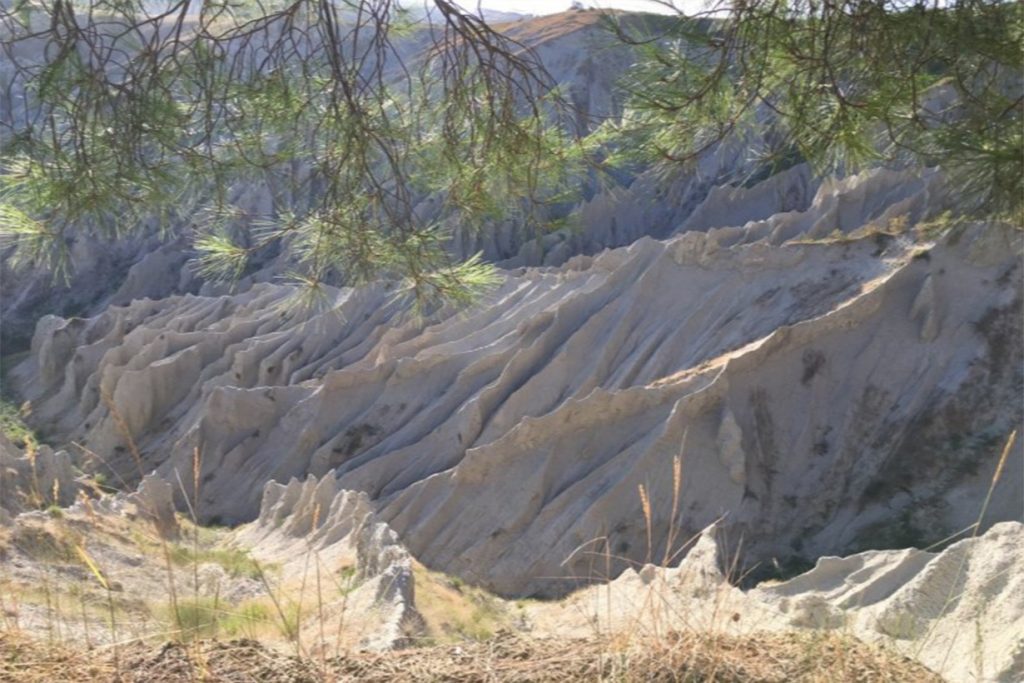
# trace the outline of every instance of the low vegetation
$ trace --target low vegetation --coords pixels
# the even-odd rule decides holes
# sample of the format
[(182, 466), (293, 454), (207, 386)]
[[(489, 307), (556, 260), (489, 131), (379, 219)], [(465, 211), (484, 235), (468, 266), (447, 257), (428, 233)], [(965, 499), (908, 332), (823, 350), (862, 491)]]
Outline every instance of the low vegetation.
[(0, 433), (19, 448), (25, 448), (38, 443), (37, 434), (25, 423), (22, 407), (18, 405), (16, 399), (9, 389), (10, 383), (7, 378), (8, 370), (27, 356), (27, 352), (0, 357)]
[(598, 639), (545, 641), (506, 635), (484, 642), (422, 648), (396, 653), (354, 652), (317, 662), (276, 653), (251, 640), (199, 641), (187, 645), (170, 643), (155, 647), (139, 643), (128, 646), (116, 658), (108, 652), (90, 654), (60, 647), (48, 648), (8, 634), (0, 634), (0, 679), (37, 683), (56, 680), (79, 680), (166, 683), (182, 681), (357, 681), (368, 683), (420, 680), (520, 682), (525, 681), (712, 682), (743, 681), (827, 683), (846, 681), (871, 681), (881, 683), (932, 683), (942, 680), (921, 666), (880, 649), (839, 636), (798, 635), (712, 638), (680, 634), (654, 642), (631, 643)]
[(35, 434), (31, 428), (27, 426), (22, 417), (20, 408), (4, 397), (0, 396), (0, 432), (17, 447), (23, 448), (38, 441)]
[(177, 626), (182, 643), (205, 639), (218, 638), (224, 639), (241, 638), (265, 641), (275, 641), (287, 636), (287, 627), (282, 627), (278, 622), (272, 601), (266, 598), (255, 598), (232, 604), (220, 601), (216, 596), (180, 599), (176, 606), (169, 604), (162, 607), (159, 614), (163, 621)]
[(427, 637), (422, 639), (424, 644), (438, 644), (467, 641), (486, 641), (500, 631), (514, 627), (514, 615), (504, 603), (485, 591), (467, 585), (459, 579), (428, 570), (418, 563), (414, 568), (416, 583), (416, 607), (425, 622)]
[(169, 545), (169, 558), (176, 566), (190, 567), (196, 564), (213, 563), (223, 568), (228, 575), (235, 578), (244, 577), (255, 579), (259, 578), (261, 571), (259, 566), (246, 551), (234, 548), (193, 547), (184, 543)]

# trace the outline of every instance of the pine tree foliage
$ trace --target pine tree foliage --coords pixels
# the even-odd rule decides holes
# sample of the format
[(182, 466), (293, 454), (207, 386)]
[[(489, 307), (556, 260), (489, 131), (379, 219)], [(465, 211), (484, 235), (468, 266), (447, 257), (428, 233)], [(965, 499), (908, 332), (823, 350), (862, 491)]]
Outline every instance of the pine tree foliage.
[(622, 135), (631, 135), (637, 149), (651, 158), (671, 163), (689, 163), (723, 139), (767, 127), (770, 147), (761, 151), (764, 163), (779, 166), (807, 159), (821, 172), (851, 172), (868, 164), (909, 162), (943, 166), (951, 175), (963, 210), (983, 214), (1016, 213), (1018, 222), (1024, 195), (1024, 94), (1022, 75), (1024, 4), (980, 0), (742, 0), (716, 4), (697, 14), (682, 13), (656, 37), (628, 30), (612, 21), (620, 38), (639, 47), (645, 56), (627, 82), (634, 111)]
[[(81, 5), (62, 0), (17, 0), (0, 18), (8, 76), (0, 107), (5, 142), (1, 192), (6, 234), (31, 261), (66, 265), (68, 247), (77, 232), (89, 230), (113, 239), (151, 225), (193, 227), (198, 271), (206, 279), (239, 278), (254, 254), (280, 241), (297, 260), (296, 275), (302, 282), (321, 283), (335, 276), (352, 283), (380, 275), (408, 277), (416, 295), (463, 300), (489, 278), (479, 260), (455, 264), (443, 247), (450, 225), (438, 225), (437, 218), (455, 214), (467, 225), (483, 218), (554, 198), (573, 146), (557, 124), (561, 109), (551, 79), (530, 49), (492, 30), (481, 18), (445, 0), (433, 0), (429, 21), (413, 21), (406, 10), (390, 0), (176, 0), (164, 4), (135, 0), (91, 0)], [(245, 185), (267, 188), (270, 210), (255, 216), (236, 200)], [(433, 192), (450, 208), (424, 217), (414, 207)]]
[[(418, 301), (468, 301), (497, 280), (479, 256), (457, 263), (446, 248), (452, 229), (514, 214), (524, 221), (537, 220), (533, 207), (567, 199), (585, 166), (622, 158), (673, 165), (690, 163), (719, 142), (767, 128), (768, 148), (753, 150), (768, 169), (807, 159), (822, 173), (884, 162), (940, 165), (949, 172), (965, 212), (1020, 216), (1024, 197), (1024, 98), (1021, 69), (1024, 11), (1021, 4), (979, 0), (735, 0), (671, 20), (627, 21), (610, 12), (608, 23), (640, 58), (624, 81), (631, 105), (622, 126), (609, 125), (585, 144), (568, 136), (574, 116), (535, 53), (449, 0), (431, 0), (427, 22), (388, 0), (8, 0), (0, 11), (0, 233), (16, 246), (15, 258), (67, 273), (70, 244), (84, 231), (115, 239), (140, 231), (186, 227), (194, 234), (195, 268), (206, 279), (237, 279), (250, 269), (254, 256), (281, 246), (294, 262), (293, 278), (317, 292), (325, 282), (401, 277)], [(258, 187), (267, 200), (259, 212), (240, 200), (246, 187)], [(424, 197), (437, 197), (441, 209), (422, 211)]]

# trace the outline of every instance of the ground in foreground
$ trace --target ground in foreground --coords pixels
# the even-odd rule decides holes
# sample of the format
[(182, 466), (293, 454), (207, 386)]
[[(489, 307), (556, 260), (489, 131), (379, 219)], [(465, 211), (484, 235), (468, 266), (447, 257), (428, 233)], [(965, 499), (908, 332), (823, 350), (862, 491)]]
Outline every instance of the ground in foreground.
[(279, 653), (251, 640), (199, 641), (189, 644), (169, 643), (159, 646), (136, 644), (94, 651), (53, 647), (8, 634), (0, 634), (0, 681), (22, 682), (63, 681), (112, 681), (162, 683), (184, 681), (294, 683), (318, 681), (502, 681), (660, 681), (783, 682), (887, 681), (905, 683), (922, 683), (942, 680), (920, 665), (879, 648), (836, 635), (768, 635), (739, 638), (680, 635), (642, 643), (593, 639), (582, 640), (532, 639), (504, 633), (486, 641), (379, 653), (359, 652), (304, 659)]

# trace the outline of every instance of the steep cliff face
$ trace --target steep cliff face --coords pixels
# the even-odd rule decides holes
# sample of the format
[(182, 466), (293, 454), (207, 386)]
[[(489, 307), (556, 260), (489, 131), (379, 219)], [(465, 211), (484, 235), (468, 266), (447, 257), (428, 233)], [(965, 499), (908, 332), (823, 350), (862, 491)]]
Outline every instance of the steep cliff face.
[[(887, 232), (945, 206), (939, 175), (876, 171), (822, 185), (805, 208), (793, 210), (790, 187), (804, 183), (796, 170), (752, 188), (714, 191), (689, 218), (699, 230), (568, 260), (563, 266), (506, 270), (501, 286), (471, 310), (414, 320), (388, 284), (337, 290), (328, 310), (296, 307), (292, 288), (263, 284), (233, 296), (137, 300), (88, 319), (43, 318), (33, 338), (31, 357), (12, 374), (48, 437), (102, 454), (107, 466), (129, 480), (152, 468), (169, 479), (190, 471), (194, 449), (202, 453), (201, 508), (209, 520), (235, 522), (255, 519), (264, 483), (333, 472), (340, 488), (360, 491), (419, 560), (507, 595), (558, 595), (594, 577), (591, 558), (573, 551), (596, 541), (613, 556), (612, 574), (722, 517), (727, 536), (751, 563), (773, 558), (801, 561), (845, 550), (932, 542), (975, 519), (1005, 434), (1021, 423), (1021, 233), (1000, 225), (972, 225), (934, 245)], [(998, 487), (987, 521), (1019, 518), (1015, 489)], [(683, 469), (677, 504), (673, 507), (673, 462)], [(1020, 458), (1014, 457), (1002, 481), (1020, 481)], [(642, 487), (652, 509), (649, 534), (637, 487)]]

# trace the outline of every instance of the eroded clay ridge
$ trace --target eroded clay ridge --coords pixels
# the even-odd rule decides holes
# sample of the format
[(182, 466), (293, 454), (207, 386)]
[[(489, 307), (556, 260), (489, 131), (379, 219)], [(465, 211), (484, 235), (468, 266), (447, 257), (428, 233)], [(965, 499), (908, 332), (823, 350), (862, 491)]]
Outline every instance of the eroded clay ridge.
[[(751, 563), (770, 558), (810, 558), (873, 546), (937, 540), (975, 520), (1004, 436), (1021, 422), (1020, 233), (997, 225), (968, 225), (933, 247), (888, 234), (945, 208), (938, 175), (876, 171), (822, 185), (806, 211), (786, 211), (785, 184), (771, 178), (755, 188), (714, 191), (690, 218), (683, 234), (665, 241), (643, 238), (627, 247), (571, 259), (562, 267), (506, 271), (502, 285), (474, 309), (416, 321), (389, 285), (336, 290), (329, 310), (296, 307), (293, 288), (263, 284), (235, 296), (137, 300), (89, 319), (43, 318), (36, 329), (30, 359), (13, 371), (21, 392), (32, 401), (34, 422), (93, 466), (129, 480), (150, 469), (190, 489), (193, 453), (201, 453), (201, 507), (209, 521), (232, 522), (255, 519), (265, 482), (335, 472), (340, 488), (365, 491), (378, 514), (421, 561), (508, 595), (557, 594), (663, 551), (669, 537), (697, 531), (724, 515), (725, 534)], [(987, 520), (1017, 518), (1011, 490), (998, 489)], [(671, 520), (674, 458), (683, 464), (677, 519)], [(653, 511), (650, 550), (637, 487), (643, 486)], [(597, 573), (593, 552), (577, 552), (583, 545), (610, 556)], [(746, 218), (736, 203), (757, 203), (757, 221)]]
[[(870, 551), (845, 557), (821, 557), (812, 570), (784, 582), (766, 582), (747, 592), (732, 586), (721, 567), (732, 567), (731, 557), (724, 555), (718, 525), (711, 526), (697, 537), (684, 561), (668, 570), (651, 565), (625, 572), (609, 584), (580, 591), (565, 600), (535, 608), (539, 628), (552, 627), (563, 633), (599, 624), (606, 629), (635, 629), (654, 620), (686, 632), (722, 633), (749, 638), (764, 632), (791, 632), (807, 629), (842, 632), (884, 646), (920, 662), (950, 681), (1020, 681), (1024, 675), (1024, 575), (1018, 570), (1024, 560), (1024, 527), (1017, 521), (992, 525), (984, 534), (961, 539), (936, 552), (913, 549)], [(543, 614), (548, 605), (555, 606), (555, 613)]]

